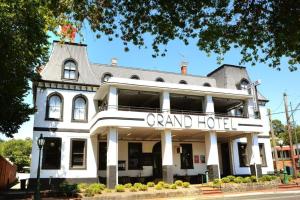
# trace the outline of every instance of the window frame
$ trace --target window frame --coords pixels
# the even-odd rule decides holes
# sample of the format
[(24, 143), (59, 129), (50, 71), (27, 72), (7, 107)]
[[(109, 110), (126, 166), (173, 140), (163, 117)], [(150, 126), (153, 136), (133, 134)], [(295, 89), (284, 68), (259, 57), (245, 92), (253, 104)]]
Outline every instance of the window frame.
[(181, 80), (180, 79), (179, 84), (186, 84), (184, 85), (188, 84), (187, 81), (183, 80)]
[[(89, 109), (88, 103), (88, 99), (85, 95), (81, 94), (77, 94), (79, 95), (75, 95), (73, 98), (72, 103), (72, 115), (71, 122), (78, 122), (87, 123), (88, 121), (88, 107)], [(77, 98), (83, 98), (85, 101), (85, 114), (84, 119), (76, 119), (74, 118), (75, 110), (75, 102)]]
[(140, 77), (138, 75), (134, 74), (135, 75), (131, 75), (130, 79), (139, 80), (140, 80)]
[[(66, 80), (77, 81), (79, 76), (78, 68), (78, 64), (77, 61), (72, 58), (68, 58), (64, 60), (62, 66), (62, 73), (61, 78), (62, 80)], [(72, 78), (67, 78), (65, 77), (65, 73), (64, 73), (66, 69), (65, 70), (65, 66), (67, 62), (74, 62), (75, 66), (75, 78), (74, 79)], [(70, 71), (74, 71), (74, 70), (68, 70)]]
[(210, 83), (206, 82), (202, 85), (205, 87), (212, 87)]
[[(142, 147), (142, 143), (138, 142), (128, 142), (128, 170), (139, 170), (143, 169), (142, 162), (142, 155), (143, 151)], [(141, 152), (139, 152), (138, 161), (138, 166), (132, 166), (130, 161), (132, 160), (130, 159), (136, 159), (134, 156), (134, 158), (130, 157), (130, 148), (133, 147), (133, 146), (138, 148), (137, 149)]]
[[(44, 137), (45, 141), (45, 143), (42, 150), (42, 156), (41, 169), (46, 170), (60, 170), (61, 168), (61, 159), (62, 155), (61, 157), (62, 151), (62, 138), (58, 137)], [(60, 167), (53, 168), (45, 167), (45, 154), (46, 156), (45, 150), (46, 152), (45, 147), (46, 143), (47, 145), (47, 139), (48, 141), (51, 140), (57, 140), (59, 143), (60, 148), (59, 153), (59, 159), (57, 159), (59, 162), (58, 166)], [(51, 151), (49, 152), (54, 152), (52, 151)]]
[[(248, 159), (249, 157), (247, 147), (247, 143), (245, 142), (237, 142), (238, 153), (239, 163), (239, 167), (250, 167), (249, 164)], [(245, 147), (245, 155), (241, 155), (240, 149), (240, 145), (241, 146), (244, 145)], [(246, 164), (245, 162), (242, 166), (241, 160), (242, 156), (246, 156)]]
[[(87, 168), (87, 139), (79, 138), (71, 138), (70, 141), (70, 146), (69, 167), (70, 170), (86, 170)], [(72, 164), (73, 158), (72, 160), (73, 152), (73, 142), (76, 141), (82, 141), (86, 144), (84, 145), (83, 160), (83, 165), (78, 167), (79, 166), (75, 167)]]
[[(192, 143), (182, 143), (181, 145), (180, 143), (181, 150), (182, 148), (182, 152), (180, 154), (180, 169), (194, 169), (193, 153), (193, 147)], [(189, 162), (188, 165), (187, 167), (184, 163), (183, 165), (184, 161), (183, 159), (184, 157), (183, 152), (184, 150), (183, 149), (186, 147), (190, 147), (188, 148), (192, 151), (190, 152), (191, 154), (190, 160), (187, 161)]]
[(109, 72), (105, 72), (105, 74), (104, 72), (101, 78), (101, 83), (104, 83), (108, 81), (104, 81), (104, 79), (106, 76), (110, 76), (110, 78), (114, 76)]
[(158, 77), (154, 80), (157, 82), (165, 82), (163, 78), (159, 77)]
[[(50, 121), (63, 121), (64, 105), (64, 100), (63, 96), (59, 93), (58, 92), (54, 92), (50, 94), (47, 97), (46, 103), (46, 107), (45, 120)], [(54, 97), (52, 96), (57, 96), (59, 97), (61, 101), (60, 108), (60, 118), (50, 118), (49, 116), (50, 112), (49, 114), (50, 103), (49, 105), (51, 97)]]

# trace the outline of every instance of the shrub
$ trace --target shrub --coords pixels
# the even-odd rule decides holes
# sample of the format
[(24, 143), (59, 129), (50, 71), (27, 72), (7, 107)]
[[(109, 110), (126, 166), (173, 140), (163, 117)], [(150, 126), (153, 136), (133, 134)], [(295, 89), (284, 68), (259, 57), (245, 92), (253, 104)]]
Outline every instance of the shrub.
[(278, 179), (278, 176), (274, 175), (271, 175), (271, 180), (275, 180)]
[(89, 197), (94, 196), (96, 194), (101, 194), (101, 189), (102, 191), (101, 187), (102, 188), (100, 184), (94, 183), (96, 184), (91, 184), (85, 189), (84, 196)]
[(137, 188), (133, 186), (131, 186), (129, 190), (131, 191), (129, 192), (137, 192)]
[(253, 176), (250, 177), (252, 183), (253, 182), (257, 182), (257, 177), (253, 175)]
[(261, 183), (262, 182), (271, 181), (272, 179), (273, 178), (269, 175), (265, 175), (261, 177), (258, 179)]
[(144, 184), (137, 182), (139, 183), (135, 183), (134, 186), (134, 188), (135, 186), (138, 190), (140, 186)]
[(139, 190), (142, 191), (147, 191), (148, 190), (148, 186), (143, 184), (141, 186), (140, 184)]
[(183, 182), (182, 186), (185, 188), (189, 188), (190, 184), (189, 182)]
[(232, 175), (230, 175), (226, 177), (229, 178), (230, 182), (234, 182), (234, 180), (236, 177)]
[(177, 185), (175, 184), (171, 184), (170, 187), (170, 189), (177, 189)]
[(132, 184), (131, 183), (127, 183), (123, 186), (126, 188), (131, 188), (132, 186)]
[(78, 192), (78, 189), (77, 184), (69, 184), (69, 183), (65, 181), (63, 182), (59, 185), (59, 191), (63, 193), (63, 195), (68, 196), (72, 196)]
[(125, 190), (125, 189), (124, 185), (120, 184), (118, 185), (116, 185), (115, 188), (116, 192), (124, 192)]
[(288, 175), (288, 181), (291, 182), (293, 178), (292, 175)]
[(221, 179), (222, 183), (229, 183), (230, 181), (231, 180), (227, 177), (225, 177)]
[(110, 189), (105, 189), (105, 192), (110, 193), (113, 191)]
[(156, 190), (162, 190), (163, 186), (162, 184), (157, 184), (155, 187)]
[(77, 187), (78, 191), (83, 192), (87, 189), (89, 185), (86, 183), (81, 183), (77, 185)]
[(155, 186), (154, 182), (148, 182), (147, 185), (149, 187), (154, 187)]
[(163, 187), (166, 189), (170, 189), (170, 184), (166, 183), (164, 183)]
[(300, 177), (300, 173), (299, 171), (297, 176), (298, 176), (299, 179)]
[(251, 178), (250, 177), (246, 177), (242, 179), (242, 183), (251, 183)]
[(234, 178), (234, 183), (241, 183), (243, 178), (241, 177), (238, 177)]
[(163, 181), (160, 181), (156, 184), (158, 185), (162, 185), (162, 187), (165, 183)]
[(179, 180), (176, 180), (175, 182), (176, 186), (182, 186), (183, 185), (183, 181)]
[(102, 192), (100, 191), (105, 189), (105, 185), (104, 184), (92, 183), (94, 184), (90, 184), (89, 187), (92, 188), (94, 188), (97, 192), (99, 189), (100, 192)]
[(222, 181), (219, 179), (214, 179), (213, 182), (213, 184), (218, 184)]

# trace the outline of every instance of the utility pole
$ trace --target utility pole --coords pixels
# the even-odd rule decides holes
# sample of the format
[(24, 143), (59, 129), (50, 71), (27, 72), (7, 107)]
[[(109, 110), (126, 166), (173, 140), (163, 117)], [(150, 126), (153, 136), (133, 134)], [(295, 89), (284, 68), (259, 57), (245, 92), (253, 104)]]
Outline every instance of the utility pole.
[(285, 111), (287, 123), (287, 127), (289, 140), (290, 147), (290, 151), (292, 162), (294, 177), (297, 177), (296, 165), (295, 160), (295, 155), (292, 139), (291, 126), (290, 121), (290, 117), (288, 111), (288, 104), (287, 95), (285, 92), (283, 95), (284, 99)]
[(275, 163), (275, 168), (276, 172), (279, 172), (280, 170), (280, 169), (278, 170), (278, 156), (276, 146), (277, 146), (276, 143), (274, 132), (273, 127), (271, 115), (271, 111), (272, 110), (268, 109), (269, 122), (270, 126), (270, 130), (272, 139), (272, 143), (274, 151)]
[[(295, 152), (296, 150), (296, 154), (298, 157), (298, 166), (300, 166), (299, 164), (300, 162), (299, 156), (298, 141), (297, 133), (296, 128), (296, 124), (294, 118), (294, 113), (291, 102), (290, 103), (291, 115), (293, 123), (293, 129), (295, 137), (295, 142), (296, 146), (295, 144), (296, 147)], [(300, 104), (299, 103), (295, 109), (296, 110)]]

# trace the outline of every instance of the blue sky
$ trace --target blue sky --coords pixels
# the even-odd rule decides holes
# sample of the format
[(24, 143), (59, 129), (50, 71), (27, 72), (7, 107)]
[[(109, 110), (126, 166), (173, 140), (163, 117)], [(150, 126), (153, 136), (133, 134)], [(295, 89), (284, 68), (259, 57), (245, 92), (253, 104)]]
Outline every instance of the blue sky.
[[(88, 45), (88, 55), (91, 63), (110, 63), (111, 58), (115, 57), (118, 58), (118, 65), (122, 66), (126, 66), (175, 72), (180, 72), (180, 61), (185, 60), (189, 62), (188, 73), (196, 75), (205, 75), (207, 74), (219, 66), (217, 63), (216, 55), (212, 54), (209, 58), (204, 52), (199, 51), (196, 45), (196, 41), (190, 41), (190, 45), (186, 46), (180, 41), (176, 40), (169, 43), (167, 47), (168, 51), (165, 57), (152, 58), (152, 50), (150, 45), (148, 49), (130, 46), (130, 52), (125, 52), (121, 41), (116, 39), (111, 42), (108, 41), (106, 37), (97, 40), (95, 34), (88, 30), (83, 30), (84, 39), (85, 39), (84, 43)], [(267, 105), (274, 113), (284, 111), (283, 98), (283, 92), (288, 93), (288, 98), (292, 103), (294, 108), (300, 101), (300, 94), (299, 90), (300, 84), (300, 69), (295, 72), (290, 72), (287, 68), (286, 61), (281, 64), (282, 71), (278, 71), (270, 68), (266, 65), (259, 63), (254, 67), (247, 63), (243, 65), (247, 67), (248, 72), (253, 82), (254, 81), (260, 79), (262, 83), (259, 88), (263, 95), (267, 97), (270, 101)], [(33, 117), (31, 116), (30, 121), (24, 123), (19, 131), (19, 133), (15, 134), (15, 138), (19, 138), (32, 137)], [(241, 57), (238, 49), (233, 49), (225, 55), (224, 61), (222, 63), (238, 65)], [(285, 123), (285, 114), (275, 114), (272, 119), (280, 119)], [(298, 125), (300, 122), (300, 111), (295, 111), (295, 120)], [(25, 100), (25, 101), (32, 104), (32, 96), (30, 93)], [(51, 35), (50, 42), (57, 38)], [(147, 37), (146, 43), (151, 41), (151, 37)], [(0, 138), (5, 139), (2, 135)]]

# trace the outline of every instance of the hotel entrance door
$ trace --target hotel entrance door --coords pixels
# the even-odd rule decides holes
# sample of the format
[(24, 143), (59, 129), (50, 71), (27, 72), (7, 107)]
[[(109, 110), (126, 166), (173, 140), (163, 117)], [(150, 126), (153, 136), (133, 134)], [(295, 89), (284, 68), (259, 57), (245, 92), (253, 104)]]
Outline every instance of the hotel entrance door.
[(162, 163), (161, 146), (161, 142), (159, 142), (157, 143), (153, 146), (152, 154), (153, 156), (153, 178), (162, 178)]

